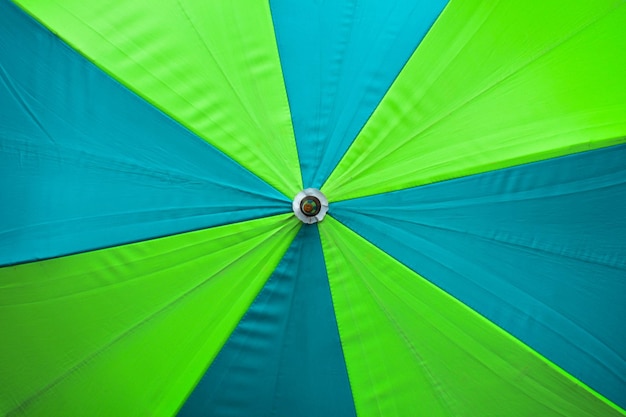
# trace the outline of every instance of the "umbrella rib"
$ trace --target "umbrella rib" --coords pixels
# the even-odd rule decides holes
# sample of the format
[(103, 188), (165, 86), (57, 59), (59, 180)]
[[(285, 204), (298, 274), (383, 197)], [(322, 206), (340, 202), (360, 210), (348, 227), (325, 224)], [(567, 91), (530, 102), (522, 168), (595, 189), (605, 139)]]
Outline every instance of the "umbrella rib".
[(263, 131), (256, 117), (250, 110), (226, 73), (224, 69), (215, 56), (202, 36), (180, 0), (176, 0), (179, 6), (186, 19), (202, 44), (224, 78), (239, 102), (250, 118), (250, 119), (259, 131)]
[[(142, 176), (166, 180), (171, 183), (173, 179), (178, 182), (191, 183), (206, 183), (208, 179), (196, 174), (174, 169), (175, 170), (163, 169), (165, 168), (162, 164), (151, 166), (141, 163), (141, 160), (124, 160), (116, 158), (112, 156), (104, 156), (70, 146), (60, 145), (53, 149), (62, 153), (63, 155), (68, 156), (68, 151), (75, 154), (76, 159), (88, 159), (90, 163), (100, 169), (117, 173), (121, 172), (138, 176)], [(15, 145), (7, 146), (16, 150), (21, 154), (28, 154), (39, 157), (46, 157), (45, 153), (32, 151), (29, 147), (21, 146), (22, 142), (17, 142)], [(211, 179), (211, 183), (216, 183), (229, 188), (235, 188), (226, 184), (226, 182)], [(247, 172), (258, 178), (259, 177), (242, 167)], [(2, 144), (5, 145), (10, 142), (7, 141)], [(212, 146), (205, 142), (207, 146)], [(225, 155), (223, 155), (229, 159), (233, 160)]]
[[(278, 388), (280, 370), (282, 366), (283, 360), (285, 359), (283, 353), (287, 345), (283, 342), (280, 347), (279, 361), (280, 365), (276, 368), (276, 372), (274, 380), (274, 386), (273, 393), (272, 406), (270, 416), (272, 415), (276, 416), (277, 408), (279, 401), (277, 397), (279, 392)], [(295, 290), (295, 286), (298, 284), (296, 275), (296, 281), (294, 284), (294, 290), (290, 292), (291, 300), (289, 306), (289, 310), (285, 314), (287, 315), (288, 319), (285, 325), (287, 329), (291, 320), (292, 314), (288, 314), (292, 311), (295, 302), (295, 298), (294, 294)]]
[[(324, 116), (317, 118), (320, 133), (325, 132), (325, 138), (332, 138), (340, 118), (336, 117), (332, 118), (331, 115), (335, 113), (337, 104), (336, 97), (339, 91), (339, 79), (341, 78), (342, 66), (346, 58), (346, 51), (348, 47), (354, 31), (354, 17), (357, 6), (356, 1), (352, 0), (346, 3), (343, 13), (342, 20), (340, 41), (332, 43), (336, 48), (337, 53), (334, 55), (338, 58), (331, 60), (331, 62), (336, 71), (328, 71), (328, 73), (334, 75), (332, 82), (327, 83), (331, 91), (319, 95), (319, 109), (317, 114)], [(315, 165), (315, 170), (312, 178), (317, 178), (319, 172), (322, 167), (321, 163)], [(322, 154), (321, 159), (323, 159), (327, 152), (327, 146), (322, 146)], [(336, 121), (329, 127), (328, 122), (334, 119)], [(324, 103), (330, 101), (329, 105), (325, 106)], [(325, 140), (322, 145), (329, 142)], [(324, 123), (324, 129), (321, 127)]]
[[(365, 279), (361, 278), (367, 290), (387, 319), (391, 324), (417, 360), (420, 367), (424, 370), (424, 374), (431, 384), (431, 386), (438, 386), (439, 384), (423, 358), (419, 353), (414, 345), (398, 323), (393, 317), (372, 288)], [(435, 389), (436, 390), (431, 390), (435, 395), (439, 403), (444, 409), (448, 410), (448, 414), (453, 415), (455, 414), (444, 394)]]
[[(345, 333), (342, 329), (344, 328), (342, 322), (338, 316), (337, 310), (335, 304), (335, 296), (340, 287), (343, 291), (343, 297), (348, 305), (349, 314), (348, 317), (352, 317), (356, 316), (353, 300), (349, 295), (350, 294), (345, 285), (341, 285), (334, 280), (328, 277), (331, 296), (333, 303), (333, 307), (343, 353), (345, 354), (346, 346)], [(354, 384), (355, 384), (354, 377), (352, 373), (348, 358), (344, 358), (353, 401), (356, 407)], [(354, 336), (360, 343), (355, 343), (358, 347), (363, 357), (367, 357), (364, 347), (362, 331), (356, 331)], [(341, 247), (336, 236), (330, 233), (325, 236), (333, 245), (327, 245), (333, 249)], [(370, 382), (374, 383), (374, 378), (370, 367), (367, 367), (367, 375)], [(374, 398), (379, 415), (382, 415), (379, 397)], [(327, 252), (323, 251), (326, 264)], [(339, 221), (335, 219), (339, 224)], [(345, 255), (343, 255), (345, 261)]]
[[(468, 236), (487, 242), (495, 242), (506, 246), (518, 248), (523, 248), (534, 252), (547, 254), (577, 261), (580, 261), (608, 267), (613, 269), (624, 270), (626, 266), (626, 259), (616, 259), (616, 264), (610, 263), (596, 258), (598, 257), (590, 257), (586, 259), (537, 247), (534, 247), (518, 243), (509, 242), (496, 237), (489, 238), (478, 234), (460, 230), (454, 228), (438, 226), (420, 222), (415, 219), (411, 220), (403, 220), (403, 222), (438, 230), (447, 231)], [(394, 220), (394, 218), (376, 213), (368, 213), (367, 216), (382, 219)], [(620, 262), (625, 264), (623, 266)]]
[[(149, 213), (173, 213), (167, 216), (168, 219), (176, 218), (182, 220), (206, 216), (211, 214), (200, 212), (189, 215), (176, 217), (172, 214), (183, 212), (183, 211), (209, 209), (209, 206), (195, 206), (193, 207), (182, 207), (172, 208), (165, 210), (146, 210), (117, 213), (106, 215), (83, 217), (53, 221), (34, 223), (26, 227), (14, 228), (0, 231), (0, 236), (10, 240), (12, 235), (18, 235), (22, 232), (29, 230), (35, 230), (40, 227), (45, 226), (55, 226), (59, 228), (70, 223), (80, 223), (86, 220), (105, 219), (110, 219), (119, 218), (130, 215), (136, 216), (139, 215), (145, 219)], [(47, 258), (37, 258), (36, 261), (53, 259), (106, 249), (123, 245), (129, 245), (147, 240), (145, 239), (133, 239), (135, 240), (122, 241), (114, 244), (94, 247), (90, 248), (85, 251), (71, 252), (65, 253)], [(187, 228), (166, 234), (150, 236), (146, 239), (151, 240), (165, 238), (182, 234), (205, 230), (209, 228), (224, 226), (230, 224), (223, 221), (218, 223), (211, 223), (207, 225), (191, 228)], [(268, 208), (272, 208), (272, 206), (266, 206), (258, 205), (250, 209), (235, 209), (233, 206), (229, 212), (241, 212), (246, 210), (252, 213), (248, 218), (241, 218), (240, 222), (255, 220), (261, 218), (252, 214), (259, 209)], [(34, 261), (21, 261), (16, 263), (2, 264), (0, 267), (13, 266), (29, 263)], [(285, 208), (284, 212), (271, 213), (274, 215), (286, 214), (291, 211)], [(227, 211), (221, 211), (222, 214)]]

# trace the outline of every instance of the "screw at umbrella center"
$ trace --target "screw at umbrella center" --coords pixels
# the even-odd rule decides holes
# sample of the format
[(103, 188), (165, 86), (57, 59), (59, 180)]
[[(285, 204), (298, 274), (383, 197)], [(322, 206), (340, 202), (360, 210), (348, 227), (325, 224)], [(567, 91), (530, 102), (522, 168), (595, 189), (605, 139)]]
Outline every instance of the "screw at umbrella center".
[(321, 204), (319, 199), (313, 196), (308, 196), (301, 200), (300, 204), (300, 208), (303, 213), (307, 216), (314, 216), (319, 213), (321, 208)]
[(322, 192), (313, 188), (308, 188), (295, 195), (292, 206), (294, 213), (303, 223), (310, 224), (316, 223), (322, 221), (328, 210), (328, 201)]

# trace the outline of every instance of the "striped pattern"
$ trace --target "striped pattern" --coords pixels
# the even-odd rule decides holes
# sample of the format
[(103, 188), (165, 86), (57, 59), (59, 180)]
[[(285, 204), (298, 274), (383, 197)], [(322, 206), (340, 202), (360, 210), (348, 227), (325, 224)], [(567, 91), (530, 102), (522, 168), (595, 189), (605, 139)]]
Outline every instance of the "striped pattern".
[[(281, 416), (286, 415), (427, 416), (626, 416), (626, 340), (620, 324), (626, 315), (626, 46), (626, 4), (621, 0), (532, 2), (476, 1), (318, 2), (298, 8), (286, 1), (240, 3), (191, 0), (154, 2), (111, 0), (91, 4), (76, 0), (0, 0), (0, 334), (0, 415), (15, 416), (84, 415), (95, 416)], [(291, 214), (291, 198), (305, 187), (320, 187), (330, 200), (329, 214), (319, 225), (305, 226)]]

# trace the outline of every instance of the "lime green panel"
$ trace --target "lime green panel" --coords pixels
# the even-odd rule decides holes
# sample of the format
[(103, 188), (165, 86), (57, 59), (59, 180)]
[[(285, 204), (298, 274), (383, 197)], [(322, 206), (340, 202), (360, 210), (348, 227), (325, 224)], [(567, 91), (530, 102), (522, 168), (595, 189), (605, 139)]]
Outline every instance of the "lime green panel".
[(610, 404), (510, 335), (392, 258), (332, 218), (328, 217), (319, 226), (339, 331), (358, 417), (423, 415), (428, 416), (568, 416), (605, 417), (623, 415), (616, 406)]
[(504, 1), (452, 0), (401, 73), (345, 156), (322, 189), (332, 202), (401, 189), (619, 143), (626, 141), (626, 35), (626, 4), (623, 0), (549, 1)]
[(16, 0), (20, 5), (63, 39), (121, 82), (269, 183), (290, 198), (302, 189), (296, 146), (268, 2), (249, 2), (243, 7), (239, 2), (190, 0), (183, 1), (111, 0), (92, 2), (80, 0)]
[(171, 416), (180, 407), (279, 262), (301, 225), (291, 214), (273, 217), (194, 232), (98, 251), (0, 269), (0, 387), (0, 415), (49, 416)]

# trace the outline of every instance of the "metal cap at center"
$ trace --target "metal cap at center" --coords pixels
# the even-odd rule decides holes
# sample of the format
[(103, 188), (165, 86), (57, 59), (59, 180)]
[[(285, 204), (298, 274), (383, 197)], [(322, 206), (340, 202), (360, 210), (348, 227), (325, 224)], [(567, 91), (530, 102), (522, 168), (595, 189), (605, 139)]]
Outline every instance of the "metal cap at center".
[(317, 197), (313, 196), (307, 196), (301, 200), (300, 204), (300, 208), (301, 212), (307, 216), (311, 217), (316, 215), (320, 212), (321, 208), (321, 202)]
[(292, 207), (296, 217), (306, 224), (313, 224), (322, 221), (328, 210), (328, 201), (324, 195), (319, 190), (312, 188), (307, 188), (296, 195), (293, 201)]

